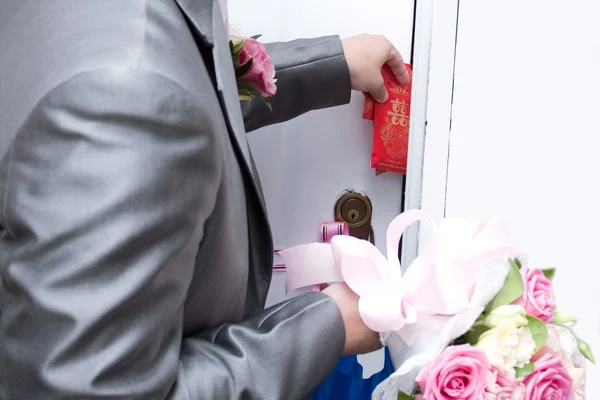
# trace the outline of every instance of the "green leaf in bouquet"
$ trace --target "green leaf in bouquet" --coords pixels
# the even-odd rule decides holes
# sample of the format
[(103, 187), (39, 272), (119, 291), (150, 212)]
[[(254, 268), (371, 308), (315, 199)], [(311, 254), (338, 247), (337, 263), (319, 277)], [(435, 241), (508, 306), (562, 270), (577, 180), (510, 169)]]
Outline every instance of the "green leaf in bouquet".
[(526, 312), (523, 306), (514, 304), (506, 304), (498, 307), (490, 311), (484, 318), (483, 323), (489, 328), (493, 328), (505, 325), (513, 325), (517, 327), (521, 327), (527, 325)]
[(262, 37), (262, 34), (257, 34), (259, 35), (255, 35), (251, 37), (252, 39), (257, 40), (261, 37)]
[(542, 321), (535, 317), (527, 315), (528, 324), (527, 326), (531, 333), (536, 344), (535, 352), (539, 351), (545, 344), (548, 336), (548, 331), (546, 325)]
[(403, 392), (400, 392), (399, 390), (397, 400), (414, 400), (414, 397)]
[(238, 78), (242, 76), (249, 71), (253, 64), (253, 58), (250, 58), (249, 61), (235, 69), (235, 74), (237, 79)]
[(468, 332), (456, 338), (450, 342), (449, 346), (458, 346), (466, 344), (469, 344), (467, 340), (467, 336)]
[(552, 323), (559, 325), (570, 323), (575, 323), (578, 321), (578, 317), (574, 315), (566, 313), (559, 311), (555, 306), (553, 316)]
[(525, 364), (522, 368), (515, 368), (516, 376), (517, 378), (521, 378), (525, 377), (529, 375), (533, 372), (534, 368), (534, 363), (527, 363), (529, 364)]
[(551, 281), (553, 280), (555, 274), (556, 268), (553, 267), (551, 268), (542, 269), (542, 271), (547, 279)]
[(517, 264), (511, 259), (509, 261), (510, 265), (510, 269), (504, 285), (499, 292), (486, 307), (486, 311), (488, 312), (500, 306), (510, 304), (524, 294), (524, 284)]
[(522, 268), (522, 264), (520, 260), (517, 258), (515, 258), (514, 261), (515, 265), (517, 266), (519, 270)]
[(554, 325), (563, 327), (569, 330), (577, 342), (579, 352), (594, 365), (596, 364), (595, 359), (592, 353), (590, 346), (584, 341), (576, 335), (574, 331), (570, 326), (559, 323), (553, 323)]
[(581, 354), (593, 364), (596, 365), (596, 363), (590, 347), (586, 342), (579, 338), (579, 337), (575, 336), (577, 340), (578, 346), (578, 348)]
[(478, 342), (481, 335), (489, 330), (489, 328), (483, 324), (477, 324), (477, 323), (473, 325), (473, 327), (467, 332), (466, 337), (466, 342), (472, 345), (476, 345)]

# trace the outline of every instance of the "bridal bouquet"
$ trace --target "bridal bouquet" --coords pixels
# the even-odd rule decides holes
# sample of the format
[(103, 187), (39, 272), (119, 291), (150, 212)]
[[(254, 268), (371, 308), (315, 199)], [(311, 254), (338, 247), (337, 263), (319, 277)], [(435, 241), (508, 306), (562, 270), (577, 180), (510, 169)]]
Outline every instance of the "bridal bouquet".
[[(533, 269), (514, 247), (505, 225), (498, 219), (483, 220), (445, 219), (437, 226), (429, 215), (417, 209), (402, 213), (391, 222), (387, 234), (387, 257), (368, 241), (342, 235), (334, 236), (330, 243), (316, 243), (290, 248), (279, 253), (286, 266), (286, 290), (290, 291), (325, 283), (344, 282), (359, 295), (359, 312), (366, 325), (380, 333), (382, 344), (387, 346), (396, 371), (375, 389), (372, 399), (473, 400), (578, 400), (584, 398), (584, 357), (594, 362), (589, 346), (573, 333), (573, 325), (576, 319), (557, 310), (552, 285), (554, 269)], [(398, 246), (401, 236), (408, 226), (417, 221), (430, 222), (434, 227), (431, 240), (403, 273), (398, 257)]]
[(589, 346), (573, 332), (572, 326), (577, 318), (557, 311), (552, 285), (555, 269), (532, 269), (518, 258), (508, 260), (510, 268), (505, 284), (479, 317), (468, 332), (456, 339), (433, 360), (420, 371), (416, 379), (418, 387), (414, 394), (399, 393), (398, 399), (420, 399), (443, 400), (455, 399), (474, 400), (544, 400), (549, 399), (564, 400), (580, 400), (585, 398), (584, 388), (585, 358), (594, 362)]

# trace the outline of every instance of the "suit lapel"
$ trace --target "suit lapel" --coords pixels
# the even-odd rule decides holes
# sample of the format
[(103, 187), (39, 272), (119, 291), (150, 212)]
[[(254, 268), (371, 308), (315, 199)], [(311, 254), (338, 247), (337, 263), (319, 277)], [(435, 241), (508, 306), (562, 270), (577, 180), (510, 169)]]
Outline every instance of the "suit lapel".
[(228, 41), (228, 35), (225, 29), (223, 18), (218, 2), (214, 0), (176, 0), (182, 10), (187, 17), (198, 38), (203, 41), (204, 45), (211, 49), (213, 58), (216, 88), (222, 104), (224, 113), (229, 126), (232, 137), (240, 151), (255, 181), (257, 181), (253, 163), (246, 138), (242, 112), (239, 102), (235, 77)]
[[(228, 35), (226, 31), (221, 11), (216, 0), (175, 0), (188, 20), (190, 26), (203, 48), (211, 52), (214, 66), (214, 82), (229, 130), (229, 134), (240, 159), (240, 164), (248, 177), (246, 187), (247, 211), (250, 247), (250, 264), (259, 267), (251, 269), (247, 291), (247, 306), (246, 313), (256, 312), (260, 307), (256, 304), (264, 304), (268, 292), (272, 271), (273, 253), (271, 233), (267, 219), (267, 214), (258, 177), (247, 142), (243, 118), (238, 96), (236, 80), (228, 42)], [(205, 66), (210, 70), (212, 65)]]

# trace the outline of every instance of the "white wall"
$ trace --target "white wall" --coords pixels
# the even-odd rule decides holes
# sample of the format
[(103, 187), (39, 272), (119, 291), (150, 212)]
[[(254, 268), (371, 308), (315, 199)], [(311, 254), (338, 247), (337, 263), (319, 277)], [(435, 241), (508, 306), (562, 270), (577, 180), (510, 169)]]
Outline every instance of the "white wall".
[[(589, 342), (600, 359), (600, 190), (598, 186), (600, 167), (600, 53), (600, 2), (593, 0), (554, 1), (550, 0), (460, 0), (451, 131), (450, 135), (445, 214), (450, 217), (464, 216), (481, 217), (497, 214), (505, 218), (519, 247), (530, 254), (533, 265), (558, 267), (555, 285), (559, 305), (563, 310), (579, 314), (582, 319), (576, 331)], [(600, 368), (590, 367), (587, 377), (587, 400), (600, 399)], [(423, 204), (430, 204), (446, 184), (446, 176), (424, 182)], [(426, 150), (426, 163), (439, 165), (440, 159), (429, 158)], [(428, 132), (434, 141), (438, 134), (443, 138), (443, 132)]]
[[(310, 113), (287, 123), (271, 127), (249, 134), (249, 141), (261, 179), (276, 247), (286, 247), (318, 241), (321, 223), (333, 220), (333, 206), (338, 195), (346, 188), (362, 190), (369, 196), (373, 204), (373, 224), (377, 245), (383, 252), (385, 232), (390, 221), (401, 211), (401, 175), (387, 173), (376, 177), (370, 166), (372, 123), (361, 119), (363, 99), (362, 93), (354, 93), (351, 105)], [(343, 37), (364, 33), (384, 34), (408, 60), (410, 54), (412, 34), (413, 0), (372, 0), (367, 3), (361, 0), (229, 0), (230, 24), (248, 35), (262, 34), (264, 41), (284, 41), (299, 38), (338, 34)], [(272, 304), (285, 299), (283, 273), (275, 273), (267, 304)], [(367, 376), (379, 370), (383, 365), (382, 352), (360, 357)]]

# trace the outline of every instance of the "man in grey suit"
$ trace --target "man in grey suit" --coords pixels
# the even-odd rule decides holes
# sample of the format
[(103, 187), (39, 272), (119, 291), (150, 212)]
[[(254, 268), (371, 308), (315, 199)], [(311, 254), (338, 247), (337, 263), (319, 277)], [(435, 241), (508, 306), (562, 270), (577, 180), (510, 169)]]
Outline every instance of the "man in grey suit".
[(264, 311), (263, 307), (271, 277), (273, 249), (259, 183), (245, 137), (247, 131), (292, 118), (306, 111), (348, 103), (351, 88), (371, 92), (381, 101), (386, 97), (379, 68), (388, 61), (402, 82), (408, 79), (400, 56), (386, 39), (376, 36), (361, 36), (342, 41), (336, 36), (268, 45), (277, 70), (278, 94), (272, 99), (273, 111), (253, 101), (240, 107), (222, 15), (217, 0), (0, 0), (0, 400), (106, 399), (297, 399), (306, 397), (332, 371), (340, 355), (367, 352), (379, 346), (377, 336), (363, 325), (357, 311), (357, 298), (346, 286), (335, 284), (320, 293), (304, 295)]

